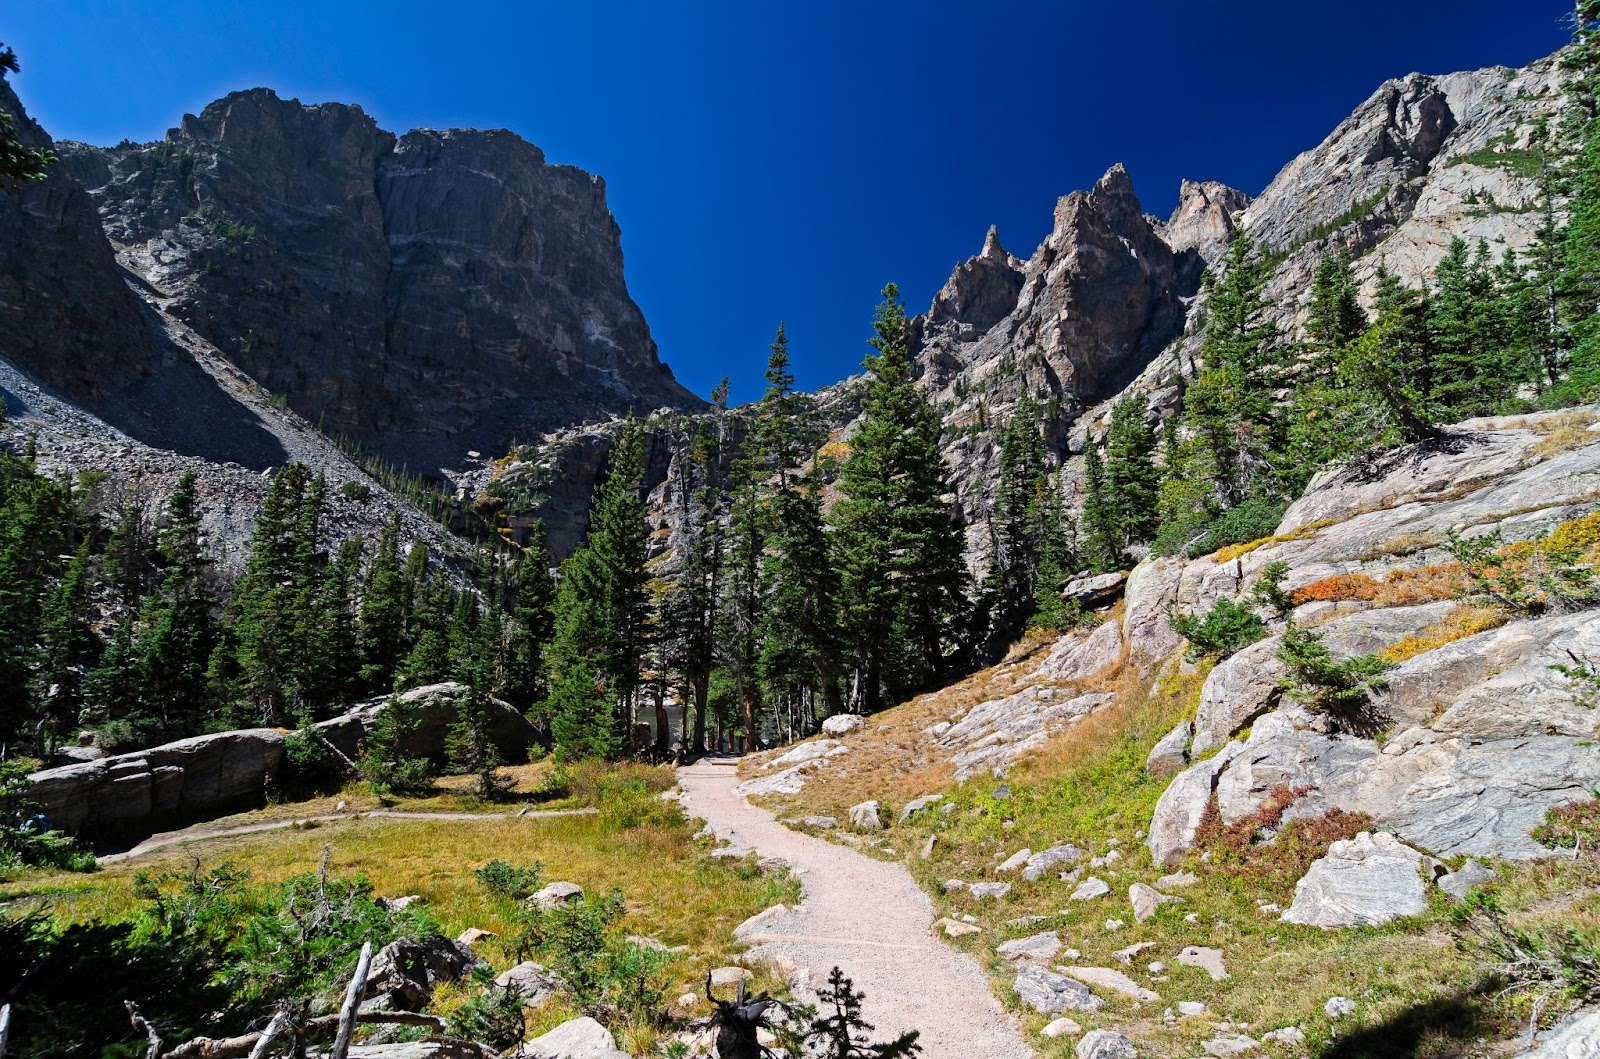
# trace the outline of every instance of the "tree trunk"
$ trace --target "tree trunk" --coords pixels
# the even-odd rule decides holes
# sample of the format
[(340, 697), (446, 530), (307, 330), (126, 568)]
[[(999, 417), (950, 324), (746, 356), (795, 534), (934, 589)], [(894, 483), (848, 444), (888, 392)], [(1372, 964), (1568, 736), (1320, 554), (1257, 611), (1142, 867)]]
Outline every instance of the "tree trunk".
[(357, 1012), (366, 984), (373, 956), (372, 943), (368, 941), (363, 944), (355, 971), (347, 990), (334, 1043), (328, 1054), (328, 1059), (346, 1059), (356, 1023)]
[(693, 692), (695, 715), (693, 734), (693, 755), (698, 756), (704, 752), (707, 729), (707, 714), (709, 691), (709, 672), (695, 673), (693, 680)]

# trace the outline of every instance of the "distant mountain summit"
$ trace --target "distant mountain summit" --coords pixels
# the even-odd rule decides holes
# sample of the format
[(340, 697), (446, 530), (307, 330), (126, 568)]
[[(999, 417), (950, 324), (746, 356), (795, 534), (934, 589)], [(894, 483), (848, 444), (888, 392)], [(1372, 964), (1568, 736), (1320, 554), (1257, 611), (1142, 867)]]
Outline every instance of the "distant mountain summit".
[[(469, 451), (498, 452), (550, 429), (634, 409), (701, 406), (660, 360), (643, 315), (626, 290), (618, 225), (606, 205), (604, 180), (574, 167), (548, 164), (541, 150), (505, 130), (415, 130), (396, 138), (355, 105), (306, 105), (261, 87), (228, 95), (183, 120), (161, 142), (101, 148), (75, 143), (57, 144), (65, 172), (92, 196), (113, 249), (153, 306), (184, 324), (310, 421), (417, 471), (460, 465)], [(49, 247), (29, 250), (34, 267), (48, 267)]]

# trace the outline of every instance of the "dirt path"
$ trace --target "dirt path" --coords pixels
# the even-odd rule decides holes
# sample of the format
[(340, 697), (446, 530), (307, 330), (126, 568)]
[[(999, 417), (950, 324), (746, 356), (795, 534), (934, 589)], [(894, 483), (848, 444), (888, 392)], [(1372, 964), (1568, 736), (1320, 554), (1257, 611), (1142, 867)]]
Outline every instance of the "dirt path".
[(811, 970), (813, 982), (823, 982), (837, 963), (866, 995), (864, 1017), (876, 1026), (876, 1039), (886, 1039), (908, 1028), (921, 1030), (922, 1059), (1025, 1059), (1034, 1055), (1015, 1021), (993, 996), (985, 973), (973, 959), (941, 943), (931, 932), (936, 913), (930, 900), (903, 868), (785, 828), (768, 812), (751, 805), (733, 789), (737, 781), (732, 761), (706, 761), (678, 770), (687, 811), (706, 820), (719, 838), (788, 861), (804, 884), (802, 906), (764, 924), (760, 933), (746, 936), (756, 956), (786, 957)]
[(320, 823), (337, 821), (367, 819), (400, 820), (490, 820), (518, 816), (528, 819), (536, 819), (594, 814), (596, 810), (592, 808), (532, 811), (519, 814), (505, 813), (478, 813), (435, 811), (377, 810), (326, 814), (297, 818), (271, 820), (220, 828), (202, 824), (179, 830), (150, 836), (128, 850), (96, 857), (99, 865), (114, 864), (151, 854), (173, 846), (290, 828), (312, 822)]

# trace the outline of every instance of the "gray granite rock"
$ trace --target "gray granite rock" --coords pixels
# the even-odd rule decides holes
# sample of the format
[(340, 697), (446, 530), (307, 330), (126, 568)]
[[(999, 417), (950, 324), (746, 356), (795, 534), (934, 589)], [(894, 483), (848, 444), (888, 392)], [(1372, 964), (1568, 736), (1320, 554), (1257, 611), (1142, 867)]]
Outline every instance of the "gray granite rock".
[(1037, 967), (1027, 966), (1019, 969), (1012, 987), (1021, 1002), (1043, 1014), (1051, 1014), (1064, 1011), (1094, 1011), (1103, 1006), (1103, 1001), (1086, 986), (1072, 978)]
[(1353, 839), (1332, 843), (1326, 856), (1316, 860), (1296, 886), (1294, 902), (1282, 916), (1283, 921), (1328, 929), (1347, 926), (1381, 925), (1395, 919), (1421, 914), (1427, 907), (1426, 889), (1420, 873), (1423, 855), (1386, 833), (1361, 832)]

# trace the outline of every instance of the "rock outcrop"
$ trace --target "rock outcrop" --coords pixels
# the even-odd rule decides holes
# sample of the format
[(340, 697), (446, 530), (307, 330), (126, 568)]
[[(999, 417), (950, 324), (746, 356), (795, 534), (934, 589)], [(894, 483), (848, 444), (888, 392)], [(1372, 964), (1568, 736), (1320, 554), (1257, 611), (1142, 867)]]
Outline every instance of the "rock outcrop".
[(262, 728), (200, 736), (130, 754), (116, 755), (91, 762), (45, 770), (31, 775), (28, 796), (55, 828), (74, 834), (115, 835), (135, 833), (161, 823), (204, 818), (260, 803), (265, 782), (282, 763), (284, 732)]
[[(285, 730), (259, 727), (195, 737), (139, 751), (40, 771), (31, 775), (28, 795), (54, 828), (99, 839), (145, 834), (160, 827), (211, 818), (232, 810), (257, 806), (284, 759)], [(463, 685), (448, 683), (417, 688), (400, 696), (403, 706), (411, 710), (418, 726), (407, 739), (406, 753), (443, 759), (448, 727), (457, 718), (456, 704), (468, 691)], [(362, 739), (386, 700), (379, 699), (356, 705), (349, 712), (315, 725), (316, 730), (345, 755), (355, 757)], [(495, 745), (510, 761), (526, 754), (535, 734), (528, 721), (507, 704), (491, 699)]]
[(415, 469), (461, 465), (470, 449), (498, 453), (553, 427), (630, 408), (699, 407), (659, 360), (645, 321), (625, 290), (618, 228), (606, 205), (604, 181), (573, 167), (547, 164), (540, 150), (506, 130), (417, 130), (396, 138), (356, 106), (285, 101), (267, 88), (233, 93), (182, 120), (160, 143), (99, 148), (64, 143), (63, 162), (93, 194), (106, 230), (127, 263), (161, 294), (165, 307), (306, 417)]
[[(0, 183), (0, 334), (4, 334), (3, 354), (47, 382), (79, 398), (92, 398), (111, 388), (133, 384), (151, 369), (160, 354), (143, 318), (143, 306), (127, 286), (96, 213), (94, 203), (64, 164), (50, 165), (44, 179), (16, 184)], [(51, 138), (25, 111), (11, 87), (0, 76), (0, 109), (12, 116), (21, 145), (31, 150), (53, 148)]]

